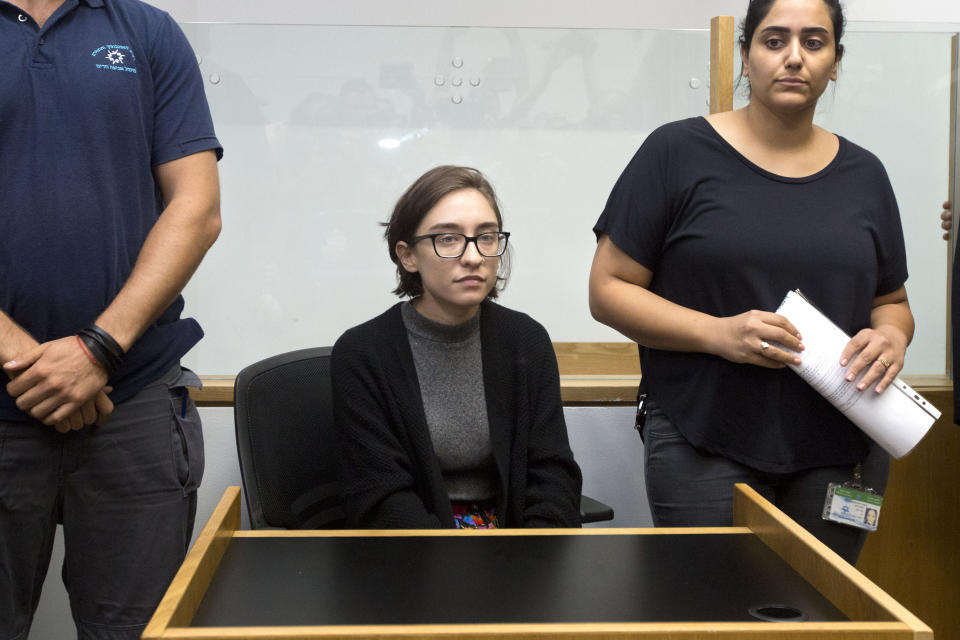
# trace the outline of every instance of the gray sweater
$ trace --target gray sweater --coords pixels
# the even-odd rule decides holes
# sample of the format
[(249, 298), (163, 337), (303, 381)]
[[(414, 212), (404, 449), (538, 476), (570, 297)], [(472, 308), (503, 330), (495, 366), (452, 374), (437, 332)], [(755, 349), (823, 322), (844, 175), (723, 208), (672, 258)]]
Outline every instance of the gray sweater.
[(479, 313), (465, 323), (453, 326), (437, 323), (421, 315), (408, 301), (402, 305), (401, 312), (415, 363), (430, 438), (442, 472), (445, 487), (451, 500), (478, 501), (495, 499), (499, 491), (490, 437), (482, 370)]

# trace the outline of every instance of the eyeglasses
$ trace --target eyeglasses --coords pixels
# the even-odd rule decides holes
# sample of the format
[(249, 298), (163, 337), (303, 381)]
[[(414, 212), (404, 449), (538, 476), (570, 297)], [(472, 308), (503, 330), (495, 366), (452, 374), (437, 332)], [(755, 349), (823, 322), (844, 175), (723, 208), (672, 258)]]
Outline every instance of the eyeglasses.
[(432, 240), (433, 247), (438, 257), (445, 258), (460, 258), (466, 250), (468, 243), (473, 242), (480, 255), (486, 257), (499, 257), (505, 252), (510, 234), (509, 232), (492, 232), (482, 233), (472, 237), (459, 233), (444, 232), (440, 233), (422, 235), (412, 238), (411, 244), (428, 238)]

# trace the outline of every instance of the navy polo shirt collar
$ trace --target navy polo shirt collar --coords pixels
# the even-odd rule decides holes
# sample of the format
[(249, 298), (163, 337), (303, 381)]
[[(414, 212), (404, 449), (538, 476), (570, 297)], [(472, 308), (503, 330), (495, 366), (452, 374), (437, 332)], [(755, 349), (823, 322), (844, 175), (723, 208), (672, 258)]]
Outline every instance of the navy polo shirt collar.
[[(91, 8), (103, 8), (105, 4), (105, 0), (65, 0), (54, 12), (41, 29), (41, 33), (45, 32), (59, 21), (60, 17), (73, 10), (82, 3)], [(7, 5), (19, 9), (8, 0), (0, 0), (0, 6)]]

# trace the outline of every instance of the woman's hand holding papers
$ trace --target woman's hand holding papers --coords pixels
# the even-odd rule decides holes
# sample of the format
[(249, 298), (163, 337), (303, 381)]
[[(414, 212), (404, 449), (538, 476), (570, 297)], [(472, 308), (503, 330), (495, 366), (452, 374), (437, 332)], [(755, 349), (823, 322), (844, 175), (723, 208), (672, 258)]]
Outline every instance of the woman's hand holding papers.
[(801, 342), (802, 337), (792, 323), (782, 315), (758, 310), (752, 310), (738, 315), (718, 319), (720, 329), (713, 353), (730, 361), (738, 363), (746, 363), (769, 368), (782, 368), (789, 364), (800, 364), (800, 359), (795, 354), (777, 347), (781, 345), (794, 352), (801, 352), (804, 348)]
[(904, 286), (897, 290), (875, 299), (871, 317), (872, 328), (863, 329), (850, 340), (841, 354), (839, 366), (850, 367), (845, 378), (852, 382), (863, 374), (857, 385), (858, 390), (863, 391), (876, 382), (874, 389), (877, 394), (882, 393), (896, 377), (903, 367), (906, 349), (913, 335), (914, 325)]

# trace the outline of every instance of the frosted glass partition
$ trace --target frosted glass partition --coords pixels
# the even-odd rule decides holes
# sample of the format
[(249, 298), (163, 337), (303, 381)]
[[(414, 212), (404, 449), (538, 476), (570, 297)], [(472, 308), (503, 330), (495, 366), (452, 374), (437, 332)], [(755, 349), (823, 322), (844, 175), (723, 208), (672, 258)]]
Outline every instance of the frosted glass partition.
[[(255, 360), (290, 349), (332, 344), (342, 331), (375, 315), (393, 303), (394, 272), (380, 228), (400, 193), (423, 171), (440, 163), (465, 164), (483, 169), (498, 190), (511, 240), (513, 274), (501, 301), (542, 321), (555, 341), (610, 341), (624, 338), (592, 320), (587, 307), (587, 279), (595, 243), (591, 229), (617, 176), (648, 133), (665, 121), (708, 113), (709, 31), (309, 26), (187, 24), (183, 26), (197, 53), (218, 132), (227, 152), (221, 166), (224, 232), (186, 292), (188, 312), (199, 319), (208, 333), (185, 363), (203, 374), (233, 373)], [(950, 34), (880, 34), (851, 32), (838, 88), (825, 97), (819, 118), (823, 125), (874, 151), (886, 163), (901, 205), (912, 275), (908, 287), (918, 319), (918, 335), (907, 357), (909, 373), (944, 373), (946, 253), (937, 227), (938, 206), (946, 193)]]

